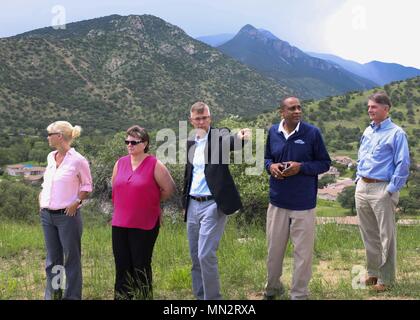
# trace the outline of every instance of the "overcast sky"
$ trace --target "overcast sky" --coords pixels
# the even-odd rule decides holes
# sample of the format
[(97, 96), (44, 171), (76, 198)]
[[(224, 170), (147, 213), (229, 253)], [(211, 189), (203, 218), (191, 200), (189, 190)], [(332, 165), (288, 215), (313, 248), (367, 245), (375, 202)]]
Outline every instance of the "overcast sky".
[(420, 68), (420, 43), (418, 34), (420, 30), (420, 0), (414, 0), (240, 0), (67, 0), (15, 0), (0, 2), (0, 37), (7, 37), (38, 28), (52, 25), (64, 19), (67, 23), (114, 14), (153, 14), (181, 28), (193, 37), (223, 33), (236, 33), (244, 24), (251, 24), (258, 28), (267, 29), (280, 38), (306, 51), (336, 54), (341, 57), (363, 63), (375, 60), (386, 62), (394, 62), (409, 66)]

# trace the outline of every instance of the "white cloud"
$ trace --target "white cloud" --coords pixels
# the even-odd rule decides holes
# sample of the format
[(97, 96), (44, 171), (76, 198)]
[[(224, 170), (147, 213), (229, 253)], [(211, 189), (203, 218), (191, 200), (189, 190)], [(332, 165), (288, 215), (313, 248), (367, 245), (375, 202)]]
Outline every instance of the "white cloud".
[(364, 0), (347, 0), (337, 12), (328, 18), (324, 27), (324, 39), (327, 51), (336, 55), (363, 63), (375, 60), (386, 62), (395, 62), (420, 68), (420, 46), (417, 33), (420, 29), (420, 21), (417, 16), (420, 11), (420, 2), (411, 0)]

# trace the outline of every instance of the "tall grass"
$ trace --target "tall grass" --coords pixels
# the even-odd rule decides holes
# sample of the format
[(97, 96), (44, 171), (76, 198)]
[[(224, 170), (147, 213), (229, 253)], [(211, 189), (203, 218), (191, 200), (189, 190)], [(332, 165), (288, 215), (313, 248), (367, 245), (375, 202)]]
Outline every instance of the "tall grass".
[[(353, 275), (351, 272), (354, 265), (364, 265), (365, 261), (363, 244), (357, 227), (331, 224), (317, 226), (313, 273), (310, 287), (312, 299), (366, 299), (375, 298), (420, 299), (420, 247), (419, 226), (398, 226), (398, 260), (397, 285), (390, 291), (381, 295), (376, 295), (367, 290), (352, 288)], [(0, 227), (0, 299), (42, 299), (45, 279), (44, 270), (45, 253), (41, 226), (7, 221), (3, 221)], [(220, 245), (218, 254), (222, 293), (226, 299), (261, 299), (266, 277), (266, 244), (264, 227), (254, 225), (238, 228), (234, 220), (230, 218)], [(194, 299), (192, 294), (190, 270), (191, 266), (185, 223), (178, 221), (172, 222), (167, 220), (161, 228), (154, 252), (153, 265), (154, 299)], [(86, 218), (82, 242), (82, 258), (84, 282), (83, 293), (84, 299), (113, 299), (114, 274), (114, 263), (111, 245), (111, 226), (103, 221)], [(286, 253), (282, 280), (287, 288), (290, 288), (293, 262), (290, 243)], [(287, 292), (281, 299), (289, 299)]]

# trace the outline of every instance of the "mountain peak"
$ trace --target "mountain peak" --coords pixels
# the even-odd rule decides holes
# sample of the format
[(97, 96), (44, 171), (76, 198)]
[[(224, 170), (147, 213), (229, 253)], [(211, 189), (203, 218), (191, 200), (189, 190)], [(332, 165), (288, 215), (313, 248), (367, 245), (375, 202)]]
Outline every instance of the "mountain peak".
[(276, 80), (280, 83), (294, 83), (293, 88), (296, 92), (301, 92), (303, 96), (321, 97), (345, 92), (373, 87), (375, 84), (370, 81), (349, 73), (335, 64), (307, 55), (298, 48), (291, 45), (289, 43), (278, 38), (268, 31), (263, 29), (257, 29), (250, 25), (245, 25), (234, 38), (218, 47), (222, 52), (245, 64), (258, 71), (262, 74)]
[(257, 33), (258, 31), (255, 27), (250, 24), (246, 24), (246, 25), (242, 27), (238, 33), (240, 34), (241, 33)]
[(268, 40), (275, 41), (283, 41), (281, 40), (270, 32), (264, 29), (258, 29), (253, 26), (249, 24), (248, 24), (241, 28), (237, 35), (242, 36), (250, 37), (252, 38), (261, 40), (265, 42), (270, 41)]
[(102, 35), (108, 32), (117, 32), (115, 31), (130, 32), (135, 34), (140, 31), (144, 31), (145, 25), (160, 27), (179, 28), (171, 25), (161, 18), (151, 15), (146, 14), (142, 15), (133, 15), (123, 16), (115, 14), (112, 15), (70, 23), (66, 24), (66, 29), (55, 29), (52, 27), (47, 27), (26, 32), (16, 36), (14, 36), (20, 38), (25, 37), (46, 37), (59, 38), (80, 37), (96, 35)]

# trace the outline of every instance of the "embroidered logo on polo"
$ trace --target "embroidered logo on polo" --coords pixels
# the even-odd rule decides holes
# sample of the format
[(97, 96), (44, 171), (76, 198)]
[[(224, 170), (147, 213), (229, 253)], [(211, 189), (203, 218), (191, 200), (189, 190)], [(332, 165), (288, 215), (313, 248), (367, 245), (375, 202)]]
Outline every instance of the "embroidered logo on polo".
[(297, 140), (295, 140), (294, 143), (299, 144), (305, 144), (305, 142), (303, 140), (299, 139)]

